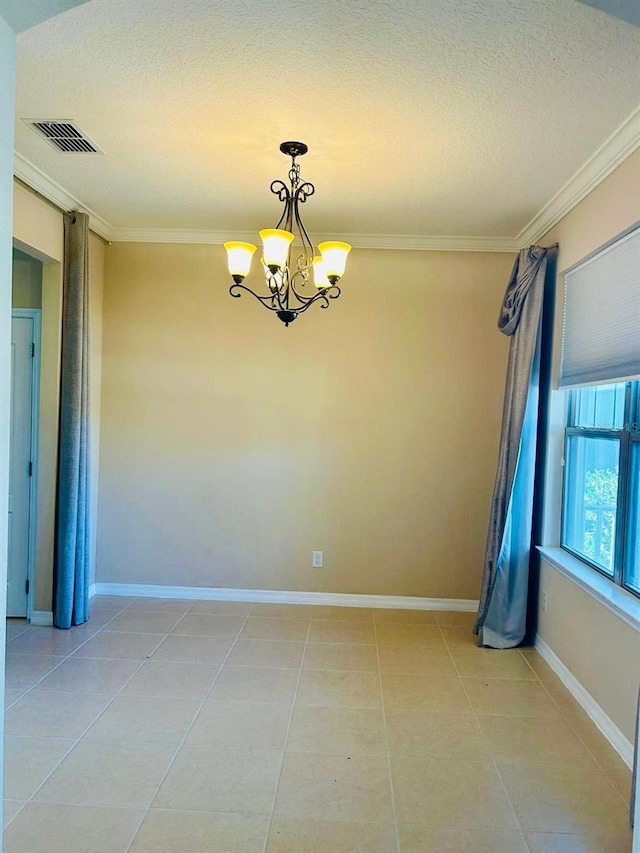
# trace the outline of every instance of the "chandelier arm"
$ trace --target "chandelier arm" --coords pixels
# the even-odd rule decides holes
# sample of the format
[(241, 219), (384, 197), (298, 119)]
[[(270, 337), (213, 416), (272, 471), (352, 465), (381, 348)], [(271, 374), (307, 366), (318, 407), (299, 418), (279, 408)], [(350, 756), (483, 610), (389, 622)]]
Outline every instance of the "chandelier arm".
[(310, 298), (308, 300), (301, 308), (297, 309), (298, 313), (302, 313), (306, 311), (310, 306), (317, 302), (323, 303), (319, 306), (324, 309), (329, 308), (329, 298), (325, 292), (319, 292)]
[(340, 287), (336, 284), (337, 285), (333, 285), (325, 290), (325, 294), (327, 295), (329, 299), (337, 299), (341, 295), (341, 291)]
[(285, 185), (283, 181), (278, 179), (273, 181), (270, 186), (270, 190), (273, 194), (277, 195), (279, 199), (282, 203), (286, 202), (287, 198), (290, 194), (289, 188)]
[(304, 269), (308, 269), (313, 262), (314, 250), (313, 243), (305, 227), (300, 214), (299, 205), (305, 203), (308, 197), (312, 196), (315, 192), (315, 186), (308, 182), (299, 186), (295, 193), (293, 200), (293, 212), (303, 245), (305, 265), (304, 263)]
[(302, 303), (306, 303), (315, 296), (309, 296), (299, 291), (296, 287), (296, 280), (299, 276), (302, 280), (302, 287), (307, 283), (307, 279), (302, 270), (298, 269), (296, 273), (290, 278), (290, 288), (297, 300)]
[(312, 305), (317, 302), (323, 303), (319, 306), (324, 309), (329, 308), (329, 300), (337, 298), (340, 296), (340, 290), (338, 286), (332, 286), (316, 293), (313, 297), (307, 297), (302, 305), (293, 309), (298, 313), (302, 313), (308, 309)]
[(229, 291), (230, 295), (235, 298), (240, 298), (243, 294), (235, 291), (244, 291), (250, 294), (268, 310), (273, 311), (281, 310), (281, 306), (273, 304), (274, 294), (272, 294), (261, 296), (248, 287), (242, 284), (235, 283), (231, 285)]
[(282, 275), (282, 290), (279, 299), (283, 310), (289, 310), (290, 306), (290, 282), (289, 269), (288, 265), (284, 269)]
[(292, 213), (293, 199), (288, 193), (286, 199), (284, 202), (284, 208), (281, 216), (276, 226), (279, 230), (284, 224), (284, 230), (291, 232), (292, 230)]
[[(317, 295), (321, 291), (316, 291), (312, 296), (308, 296), (306, 293), (302, 293), (296, 288), (295, 284), (296, 276), (294, 276), (291, 280), (290, 288), (298, 302), (304, 305), (304, 304), (313, 300)], [(307, 283), (305, 278), (303, 280), (303, 286)]]

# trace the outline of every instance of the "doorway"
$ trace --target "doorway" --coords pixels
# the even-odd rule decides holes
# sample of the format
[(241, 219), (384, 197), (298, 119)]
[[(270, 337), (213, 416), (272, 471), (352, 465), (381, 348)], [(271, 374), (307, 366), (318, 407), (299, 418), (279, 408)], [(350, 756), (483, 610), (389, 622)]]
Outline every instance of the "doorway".
[(36, 308), (12, 310), (11, 349), (11, 407), (10, 440), (8, 560), (7, 583), (7, 617), (31, 617), (33, 606), (33, 583), (35, 563), (36, 529), (36, 498), (37, 456), (40, 348), (40, 328), (41, 310)]

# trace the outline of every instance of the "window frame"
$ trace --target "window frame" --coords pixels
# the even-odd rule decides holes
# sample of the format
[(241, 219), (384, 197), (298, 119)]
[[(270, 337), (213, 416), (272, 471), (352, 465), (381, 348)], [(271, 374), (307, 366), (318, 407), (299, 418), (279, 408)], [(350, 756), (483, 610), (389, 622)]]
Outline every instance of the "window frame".
[[(607, 579), (636, 597), (640, 598), (640, 591), (627, 582), (631, 575), (631, 560), (633, 553), (631, 538), (632, 529), (631, 516), (634, 510), (638, 512), (635, 502), (640, 501), (640, 496), (631, 496), (632, 473), (631, 469), (632, 447), (636, 442), (640, 449), (640, 380), (630, 380), (626, 383), (623, 425), (620, 429), (575, 426), (577, 397), (580, 388), (568, 390), (567, 420), (564, 433), (562, 499), (561, 510), (560, 547)], [(565, 543), (568, 510), (569, 444), (571, 436), (579, 436), (587, 438), (615, 439), (619, 441), (618, 466), (618, 483), (612, 575), (584, 554), (575, 550)], [(614, 384), (604, 382), (600, 385)]]

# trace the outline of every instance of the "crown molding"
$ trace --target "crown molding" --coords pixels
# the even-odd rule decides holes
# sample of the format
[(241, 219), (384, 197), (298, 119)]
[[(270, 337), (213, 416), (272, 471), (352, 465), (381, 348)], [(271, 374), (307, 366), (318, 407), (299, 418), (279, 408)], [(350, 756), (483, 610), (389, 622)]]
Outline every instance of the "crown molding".
[[(425, 251), (503, 252), (517, 252), (519, 248), (516, 238), (450, 236), (388, 235), (348, 234), (342, 235), (314, 234), (316, 244), (326, 240), (346, 240), (355, 248)], [(246, 242), (256, 242), (257, 232), (237, 232), (194, 230), (113, 228), (109, 239), (114, 242), (144, 242), (213, 244), (220, 245), (229, 240), (240, 240)]]
[(522, 247), (534, 244), (552, 228), (632, 153), (640, 144), (640, 106), (624, 121), (593, 155), (569, 180), (519, 233), (516, 241)]
[(112, 226), (85, 204), (67, 191), (18, 152), (14, 152), (14, 175), (40, 195), (65, 212), (72, 210), (86, 212), (89, 216), (89, 228), (109, 242), (113, 231)]
[[(357, 248), (420, 251), (491, 252), (516, 253), (521, 248), (535, 243), (541, 238), (601, 182), (640, 145), (640, 106), (626, 119), (594, 154), (515, 237), (390, 235), (353, 234), (341, 235), (316, 234), (316, 242), (331, 239), (344, 239)], [(90, 214), (90, 228), (109, 242), (191, 243), (220, 245), (229, 240), (243, 240), (251, 243), (257, 238), (255, 233), (200, 230), (129, 228), (116, 228), (50, 178), (31, 162), (16, 152), (14, 158), (14, 174), (41, 195), (63, 210), (80, 209)]]

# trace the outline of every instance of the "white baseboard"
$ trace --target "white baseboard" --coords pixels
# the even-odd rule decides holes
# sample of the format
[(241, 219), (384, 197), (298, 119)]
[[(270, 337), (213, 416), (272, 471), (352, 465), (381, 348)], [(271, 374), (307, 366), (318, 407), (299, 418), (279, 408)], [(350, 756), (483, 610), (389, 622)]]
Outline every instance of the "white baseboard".
[(262, 603), (307, 604), (353, 607), (372, 607), (384, 609), (406, 609), (474, 612), (478, 607), (478, 601), (465, 599), (429, 598), (406, 596), (397, 596), (295, 591), (235, 589), (196, 587), (162, 586), (137, 584), (96, 583), (90, 591), (89, 595), (106, 595), (205, 600), (211, 600)]
[(29, 624), (37, 626), (53, 626), (53, 613), (50, 611), (37, 611), (33, 610)]
[(96, 585), (97, 584), (93, 583), (89, 585), (88, 591), (88, 595), (89, 599), (93, 598), (97, 593), (96, 592)]
[(565, 665), (546, 642), (541, 637), (536, 636), (535, 647), (583, 709), (627, 765), (632, 769), (633, 763), (633, 745), (597, 702)]

